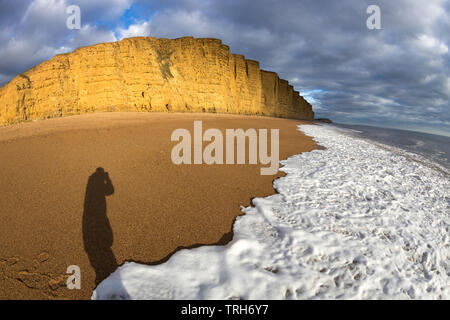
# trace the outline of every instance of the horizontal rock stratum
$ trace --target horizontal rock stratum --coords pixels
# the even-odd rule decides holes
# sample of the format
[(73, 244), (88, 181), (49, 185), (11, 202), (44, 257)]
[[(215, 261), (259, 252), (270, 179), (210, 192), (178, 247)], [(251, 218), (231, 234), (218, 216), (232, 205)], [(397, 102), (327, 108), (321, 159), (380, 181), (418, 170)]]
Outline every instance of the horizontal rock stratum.
[(79, 48), (72, 53), (60, 54), (17, 76), (0, 89), (0, 126), (26, 121), (94, 112), (130, 111), (157, 112), (211, 112), (271, 116), (298, 119), (313, 120), (314, 116), (311, 105), (285, 80), (280, 79), (276, 73), (261, 70), (257, 61), (247, 60), (244, 56), (230, 53), (229, 47), (217, 39), (205, 38), (197, 39), (190, 37), (174, 39), (158, 39), (151, 37), (134, 37), (111, 43), (105, 43)]

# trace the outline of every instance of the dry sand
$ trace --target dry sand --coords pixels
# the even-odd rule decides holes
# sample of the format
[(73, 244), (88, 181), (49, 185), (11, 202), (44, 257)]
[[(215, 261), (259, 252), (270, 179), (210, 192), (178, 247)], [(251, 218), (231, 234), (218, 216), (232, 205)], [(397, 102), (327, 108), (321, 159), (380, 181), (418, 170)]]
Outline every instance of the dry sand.
[[(282, 175), (260, 176), (260, 165), (174, 165), (170, 159), (171, 149), (177, 143), (169, 141), (172, 131), (178, 128), (188, 128), (193, 136), (193, 120), (203, 120), (203, 129), (218, 128), (224, 133), (226, 128), (280, 128), (280, 160), (294, 154), (309, 151), (317, 147), (313, 140), (299, 132), (295, 127), (302, 121), (263, 117), (212, 114), (102, 113), (39, 121), (0, 128), (0, 299), (89, 299), (96, 283), (125, 261), (134, 261), (151, 264), (167, 260), (178, 248), (210, 244), (224, 244), (230, 240), (233, 221), (241, 213), (240, 206), (249, 206), (252, 198), (273, 194), (272, 181)], [(69, 265), (80, 265), (82, 275), (81, 290), (68, 290), (65, 285), (67, 277), (66, 270)], [(111, 195), (105, 197), (97, 182), (104, 179), (101, 173), (93, 176), (87, 188), (89, 177), (101, 166), (109, 175), (114, 190), (108, 190)], [(102, 211), (98, 217), (87, 219)]]

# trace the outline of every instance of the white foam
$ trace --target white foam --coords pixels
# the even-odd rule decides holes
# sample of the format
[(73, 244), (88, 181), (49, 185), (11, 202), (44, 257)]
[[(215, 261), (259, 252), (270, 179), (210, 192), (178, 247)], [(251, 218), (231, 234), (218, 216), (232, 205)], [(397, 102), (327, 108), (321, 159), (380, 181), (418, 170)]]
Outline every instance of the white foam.
[(450, 180), (444, 173), (402, 155), (338, 131), (329, 126), (306, 125), (299, 128), (313, 137), (327, 150), (318, 150), (293, 156), (283, 162), (286, 176), (275, 181), (274, 186), (279, 193), (265, 198), (254, 198), (254, 207), (243, 208), (244, 216), (238, 217), (234, 226), (234, 240), (225, 246), (208, 246), (176, 252), (166, 263), (154, 267), (127, 262), (99, 285), (93, 294), (92, 299), (105, 299), (127, 297), (134, 299), (391, 299), (450, 299)]

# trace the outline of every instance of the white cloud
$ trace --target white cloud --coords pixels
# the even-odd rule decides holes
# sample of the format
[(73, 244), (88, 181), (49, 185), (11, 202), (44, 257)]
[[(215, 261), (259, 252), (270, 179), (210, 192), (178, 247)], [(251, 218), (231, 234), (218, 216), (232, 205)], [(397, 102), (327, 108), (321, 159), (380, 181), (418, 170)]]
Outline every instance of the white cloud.
[(448, 52), (448, 48), (446, 44), (438, 39), (435, 38), (429, 35), (423, 34), (419, 36), (417, 40), (420, 47), (429, 51), (436, 54), (444, 54)]
[[(49, 37), (61, 36), (62, 34), (66, 32), (66, 20), (68, 16), (66, 13), (66, 9), (69, 5), (66, 0), (34, 0), (27, 9), (23, 17), (18, 25), (18, 32), (24, 36), (28, 33), (33, 33), (34, 36), (38, 36), (40, 40), (50, 40)], [(33, 38), (28, 38), (28, 40), (33, 40)]]
[(130, 25), (127, 29), (122, 28), (118, 28), (116, 31), (119, 40), (126, 38), (141, 36), (150, 36), (151, 32), (150, 23), (149, 21), (145, 21), (143, 22)]

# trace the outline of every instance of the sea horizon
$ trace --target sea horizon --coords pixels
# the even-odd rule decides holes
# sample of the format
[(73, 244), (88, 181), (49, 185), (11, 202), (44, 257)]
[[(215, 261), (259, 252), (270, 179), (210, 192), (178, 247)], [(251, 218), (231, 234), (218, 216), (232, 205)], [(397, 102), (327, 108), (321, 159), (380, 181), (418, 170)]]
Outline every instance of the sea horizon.
[(411, 130), (389, 128), (370, 125), (361, 125), (334, 123), (336, 127), (350, 130), (349, 133), (354, 136), (357, 137), (370, 140), (377, 143), (381, 143), (387, 145), (421, 156), (434, 163), (444, 167), (450, 170), (450, 137), (434, 134)]
[[(349, 123), (337, 122), (333, 121), (332, 123), (336, 125), (347, 126), (355, 126), (372, 127), (384, 129), (389, 129), (403, 131), (422, 133), (432, 135), (448, 137), (450, 138), (450, 131), (445, 131), (441, 130), (430, 132), (432, 131), (427, 130), (423, 130), (411, 128), (402, 128), (390, 126), (381, 126), (373, 124), (357, 123)], [(319, 119), (322, 117), (318, 117)]]

